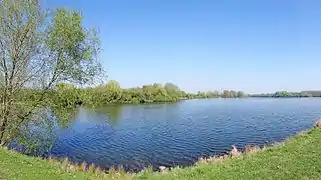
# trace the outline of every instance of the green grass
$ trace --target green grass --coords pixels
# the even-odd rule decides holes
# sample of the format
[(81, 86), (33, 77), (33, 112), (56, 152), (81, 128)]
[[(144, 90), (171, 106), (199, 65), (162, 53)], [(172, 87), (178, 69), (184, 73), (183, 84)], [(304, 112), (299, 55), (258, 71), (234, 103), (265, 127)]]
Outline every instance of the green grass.
[[(119, 176), (123, 179), (131, 179), (131, 175), (119, 175), (115, 173), (110, 175), (99, 173), (82, 172), (74, 168), (77, 167), (68, 163), (61, 163), (57, 161), (53, 160), (44, 160), (40, 158), (30, 157), (14, 152), (3, 149), (0, 148), (0, 180), (4, 179), (13, 180), (49, 180), (59, 180), (57, 179), (65, 180), (74, 179), (80, 180), (112, 179), (117, 179), (117, 176)], [(69, 168), (73, 166), (73, 169)]]
[[(243, 155), (237, 157), (224, 159), (215, 163), (205, 164), (200, 163), (197, 165), (185, 168), (176, 168), (170, 171), (157, 173), (153, 172), (148, 172), (131, 175), (116, 176), (122, 179), (150, 179), (154, 180), (163, 179), (165, 180), (176, 179), (192, 180), (199, 179), (259, 179), (321, 179), (321, 128), (315, 128), (290, 139), (273, 147), (269, 147), (262, 151)], [(43, 160), (38, 158), (29, 157), (16, 153), (0, 149), (0, 179), (21, 179), (25, 180), (32, 179), (113, 179), (108, 175), (100, 176), (93, 173), (86, 173), (74, 171), (68, 172), (61, 167), (62, 165), (54, 161)]]

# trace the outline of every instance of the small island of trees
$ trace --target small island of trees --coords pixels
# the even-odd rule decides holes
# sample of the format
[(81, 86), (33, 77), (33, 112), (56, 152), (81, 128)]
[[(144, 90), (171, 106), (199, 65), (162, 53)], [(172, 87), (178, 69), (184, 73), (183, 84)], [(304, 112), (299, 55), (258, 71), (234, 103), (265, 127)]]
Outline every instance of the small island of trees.
[(53, 91), (51, 97), (54, 97), (55, 104), (65, 107), (73, 106), (76, 104), (94, 105), (119, 104), (126, 104), (153, 103), (172, 102), (176, 102), (180, 100), (193, 99), (216, 98), (239, 98), (248, 97), (245, 93), (241, 91), (225, 90), (223, 92), (213, 91), (203, 92), (199, 91), (196, 93), (188, 93), (182, 90), (176, 85), (172, 83), (165, 83), (164, 85), (156, 83), (149, 85), (143, 85), (142, 87), (126, 88), (121, 88), (120, 84), (114, 80), (110, 80), (107, 84), (101, 85), (95, 87), (81, 88), (76, 87), (75, 85), (63, 83), (59, 83)]

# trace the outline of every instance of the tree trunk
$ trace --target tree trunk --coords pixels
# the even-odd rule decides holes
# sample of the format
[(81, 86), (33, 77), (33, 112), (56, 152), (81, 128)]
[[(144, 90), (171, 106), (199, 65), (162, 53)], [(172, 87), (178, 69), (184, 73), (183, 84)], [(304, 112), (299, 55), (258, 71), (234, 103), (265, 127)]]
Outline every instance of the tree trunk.
[(0, 146), (3, 146), (5, 143), (4, 133), (5, 133), (7, 125), (9, 114), (9, 108), (8, 104), (6, 104), (4, 112), (2, 119), (2, 121), (0, 125)]
[(5, 142), (4, 139), (4, 134), (6, 127), (7, 121), (7, 117), (5, 117), (4, 116), (3, 121), (0, 126), (0, 146), (3, 146)]
[(5, 129), (6, 128), (7, 120), (6, 113), (7, 115), (7, 102), (6, 104), (7, 100), (6, 102), (7, 99), (6, 92), (5, 90), (5, 95), (2, 97), (3, 99), (1, 114), (0, 117), (1, 115), (0, 126), (0, 146), (4, 145), (3, 144), (3, 141)]
[(10, 113), (10, 109), (12, 104), (12, 100), (8, 100), (10, 99), (10, 96), (7, 92), (6, 95), (4, 97), (3, 108), (2, 121), (0, 125), (0, 146), (2, 146), (6, 143), (5, 139), (4, 134), (6, 130), (9, 117)]

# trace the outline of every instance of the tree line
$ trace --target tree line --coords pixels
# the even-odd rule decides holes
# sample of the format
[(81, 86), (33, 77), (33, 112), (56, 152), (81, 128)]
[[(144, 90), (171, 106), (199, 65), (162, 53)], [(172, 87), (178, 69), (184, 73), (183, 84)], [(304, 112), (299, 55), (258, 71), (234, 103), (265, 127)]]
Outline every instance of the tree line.
[(56, 88), (52, 92), (51, 98), (52, 98), (55, 104), (64, 107), (68, 107), (73, 106), (77, 104), (94, 105), (119, 104), (130, 103), (130, 104), (151, 103), (174, 102), (187, 99), (220, 98), (242, 98), (247, 96), (243, 91), (224, 90), (223, 92), (213, 91), (203, 92), (199, 91), (196, 93), (188, 93), (182, 90), (176, 85), (172, 83), (167, 83), (163, 85), (155, 83), (150, 85), (143, 85), (142, 87), (128, 88), (121, 88), (120, 84), (116, 80), (111, 80), (106, 84), (95, 87), (83, 88), (78, 88), (74, 85), (70, 84), (62, 83), (57, 84)]
[(282, 91), (278, 91), (274, 93), (258, 94), (253, 94), (249, 96), (254, 97), (262, 97), (275, 98), (292, 97), (300, 98), (307, 97), (321, 97), (321, 91), (306, 91), (296, 92)]

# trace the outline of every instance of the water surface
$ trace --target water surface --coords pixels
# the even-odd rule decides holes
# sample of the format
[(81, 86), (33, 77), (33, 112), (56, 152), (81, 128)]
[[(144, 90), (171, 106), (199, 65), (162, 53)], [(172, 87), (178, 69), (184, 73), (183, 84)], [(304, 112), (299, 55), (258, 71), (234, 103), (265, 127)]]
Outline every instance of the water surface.
[(243, 147), (247, 144), (262, 145), (271, 142), (279, 141), (300, 131), (310, 128), (317, 119), (321, 117), (321, 99), (256, 99), (222, 99), (200, 100), (190, 100), (172, 104), (126, 105), (101, 107), (96, 109), (80, 107), (72, 119), (68, 127), (62, 128), (56, 131), (57, 138), (50, 152), (51, 156), (62, 157), (68, 156), (72, 161), (94, 163), (107, 168), (113, 165), (122, 165), (128, 170), (139, 170), (150, 165), (157, 167), (161, 165), (165, 166), (188, 165), (192, 164), (200, 157), (223, 154), (230, 150), (232, 143), (239, 147)]

